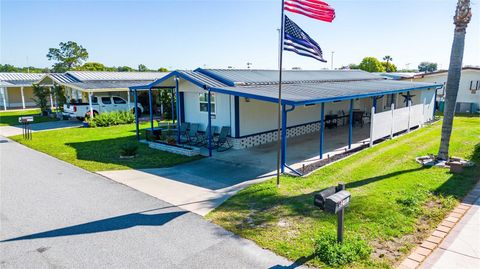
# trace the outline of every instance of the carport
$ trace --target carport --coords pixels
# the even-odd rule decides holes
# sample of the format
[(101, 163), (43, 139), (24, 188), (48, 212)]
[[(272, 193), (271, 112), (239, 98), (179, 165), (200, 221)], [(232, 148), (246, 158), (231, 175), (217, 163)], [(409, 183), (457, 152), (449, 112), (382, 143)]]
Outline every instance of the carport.
[[(374, 115), (378, 99), (387, 96), (403, 97), (408, 116), (410, 122), (411, 92), (427, 90), (442, 86), (437, 84), (386, 80), (378, 76), (366, 73), (360, 74), (347, 71), (326, 73), (322, 79), (315, 78), (307, 71), (295, 74), (302, 79), (291, 79), (282, 84), (282, 98), (281, 102), (282, 112), (281, 120), (282, 124), (280, 137), (281, 141), (281, 169), (284, 173), (286, 168), (295, 173), (300, 174), (297, 170), (287, 165), (287, 121), (289, 113), (299, 107), (317, 105), (321, 106), (318, 118), (320, 123), (318, 151), (321, 160), (324, 156), (325, 120), (325, 104), (333, 102), (345, 101), (349, 102), (347, 136), (347, 149), (351, 149), (353, 141), (353, 108), (355, 100), (362, 100), (371, 99), (372, 105), (372, 115)], [(192, 83), (207, 92), (208, 112), (207, 132), (208, 140), (208, 155), (212, 156), (212, 129), (211, 97), (212, 93), (222, 94), (249, 99), (253, 99), (268, 103), (278, 103), (278, 85), (273, 78), (263, 76), (250, 81), (229, 70), (217, 70), (213, 71), (202, 69), (197, 69), (193, 71), (176, 71), (150, 84), (131, 87), (134, 92), (141, 90), (150, 90), (155, 87), (166, 86), (175, 86), (177, 97), (180, 93), (178, 80), (183, 79)], [(177, 119), (183, 113), (180, 102), (177, 102)], [(392, 100), (392, 116), (396, 106)], [(253, 72), (248, 73), (250, 79), (257, 73)], [(276, 75), (272, 69), (267, 75)], [(433, 111), (431, 111), (428, 118), (433, 118)], [(181, 121), (177, 121), (178, 128)]]
[(80, 71), (69, 71), (65, 73), (53, 73), (44, 75), (36, 84), (51, 87), (54, 85), (60, 85), (65, 87), (67, 99), (71, 99), (84, 100), (84, 94), (86, 94), (86, 100), (90, 107), (90, 116), (93, 117), (92, 99), (92, 95), (102, 93), (108, 95), (115, 93), (126, 96), (128, 106), (130, 103), (131, 95), (129, 89), (130, 86), (135, 85), (149, 83), (170, 73), (166, 72), (114, 72)]

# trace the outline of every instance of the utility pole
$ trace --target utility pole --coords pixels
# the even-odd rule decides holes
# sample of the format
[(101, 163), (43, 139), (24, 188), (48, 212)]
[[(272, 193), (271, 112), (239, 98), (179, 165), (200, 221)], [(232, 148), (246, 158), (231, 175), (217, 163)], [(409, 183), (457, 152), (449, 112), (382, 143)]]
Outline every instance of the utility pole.
[(332, 51), (331, 54), (331, 70), (334, 70), (334, 66), (333, 68), (334, 63), (333, 59), (334, 57), (334, 53), (336, 52)]

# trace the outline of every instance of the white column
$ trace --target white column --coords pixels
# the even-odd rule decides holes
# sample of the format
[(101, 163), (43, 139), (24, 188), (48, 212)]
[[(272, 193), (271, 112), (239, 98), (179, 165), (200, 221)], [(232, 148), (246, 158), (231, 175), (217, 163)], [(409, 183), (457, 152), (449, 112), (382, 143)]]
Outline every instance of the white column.
[(408, 100), (408, 122), (407, 129), (407, 133), (410, 132), (410, 127), (411, 111), (411, 100)]
[(54, 108), (54, 106), (52, 92), (52, 87), (49, 87), (50, 91), (50, 95), (49, 93), (50, 99), (50, 104), (52, 111)]
[(394, 126), (395, 122), (394, 112), (395, 108), (395, 103), (392, 102), (391, 105), (391, 128), (390, 139), (393, 139), (395, 124)]
[(127, 95), (128, 110), (129, 112), (131, 108), (131, 102), (130, 104), (131, 100), (130, 102), (131, 98), (130, 96), (131, 94), (130, 90), (128, 90)]
[(92, 92), (89, 92), (88, 95), (89, 108), (90, 114), (90, 118), (93, 119), (93, 113), (92, 98)]
[(373, 145), (374, 126), (375, 116), (375, 108), (376, 107), (372, 106), (371, 111), (370, 128), (370, 145), (368, 146), (372, 147)]
[(21, 90), (21, 92), (22, 106), (24, 110), (26, 108), (25, 101), (24, 91), (24, 87), (22, 85)]
[(6, 93), (6, 88), (1, 88), (1, 92), (3, 101), (3, 106), (5, 111), (7, 110), (7, 106), (6, 101), (7, 98)]

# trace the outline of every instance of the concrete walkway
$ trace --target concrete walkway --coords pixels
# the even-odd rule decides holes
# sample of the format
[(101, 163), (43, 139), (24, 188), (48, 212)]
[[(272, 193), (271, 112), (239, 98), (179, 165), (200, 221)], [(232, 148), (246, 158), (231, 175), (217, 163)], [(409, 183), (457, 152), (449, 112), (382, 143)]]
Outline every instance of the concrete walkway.
[(480, 268), (480, 199), (479, 197), (469, 210), (455, 227), (451, 231), (440, 245), (422, 264), (421, 268), (428, 269), (449, 269), (453, 268), (470, 269), (476, 269)]
[(188, 212), (177, 207), (61, 161), (42, 153), (32, 150), (10, 140), (0, 137), (0, 218), (1, 222), (0, 241), (0, 268), (295, 268), (296, 264), (259, 247), (251, 241), (240, 238), (194, 214)]
[[(39, 123), (35, 123), (30, 125), (33, 132), (45, 131), (57, 129), (70, 128), (78, 127), (82, 125), (81, 121), (75, 120), (62, 120), (60, 121), (56, 121)], [(21, 126), (0, 126), (0, 136), (8, 137), (18, 135), (22, 135), (23, 131)]]

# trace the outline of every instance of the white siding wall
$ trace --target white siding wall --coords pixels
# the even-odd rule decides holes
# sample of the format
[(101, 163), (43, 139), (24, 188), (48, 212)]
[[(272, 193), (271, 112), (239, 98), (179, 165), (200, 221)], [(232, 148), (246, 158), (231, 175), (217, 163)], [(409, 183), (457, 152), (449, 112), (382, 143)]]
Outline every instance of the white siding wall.
[[(240, 136), (245, 136), (263, 132), (275, 130), (277, 127), (277, 104), (269, 102), (265, 102), (252, 99), (247, 103), (244, 98), (240, 98)], [(309, 106), (299, 106), (287, 114), (287, 127), (299, 125), (321, 120), (320, 119), (320, 104)], [(350, 101), (340, 101), (342, 102), (328, 103), (325, 104), (325, 114), (338, 114), (342, 111), (347, 115), (349, 112)], [(354, 100), (354, 109), (359, 109), (369, 112), (372, 104), (371, 98)]]
[[(480, 70), (473, 70), (465, 69), (467, 70), (462, 70), (461, 77), (457, 99), (457, 102), (476, 103), (480, 108), (480, 91), (477, 91), (474, 95), (470, 90), (470, 82), (474, 80), (474, 85), (477, 80), (480, 80)], [(423, 78), (419, 78), (414, 80), (420, 82), (432, 82), (440, 84), (446, 83), (447, 79), (447, 73), (442, 73), (435, 75), (430, 75)], [(439, 90), (439, 94), (441, 94), (443, 90)]]
[[(201, 125), (200, 129), (205, 130), (208, 124), (208, 113), (200, 111), (199, 93), (205, 93), (205, 90), (187, 81), (181, 80), (179, 87), (181, 92), (184, 92), (184, 99), (185, 121), (191, 123), (198, 123)], [(216, 126), (219, 130), (223, 126), (230, 126), (232, 130), (232, 134), (234, 134), (234, 99), (228, 95), (211, 92), (215, 95), (215, 115), (212, 119), (212, 126)]]

